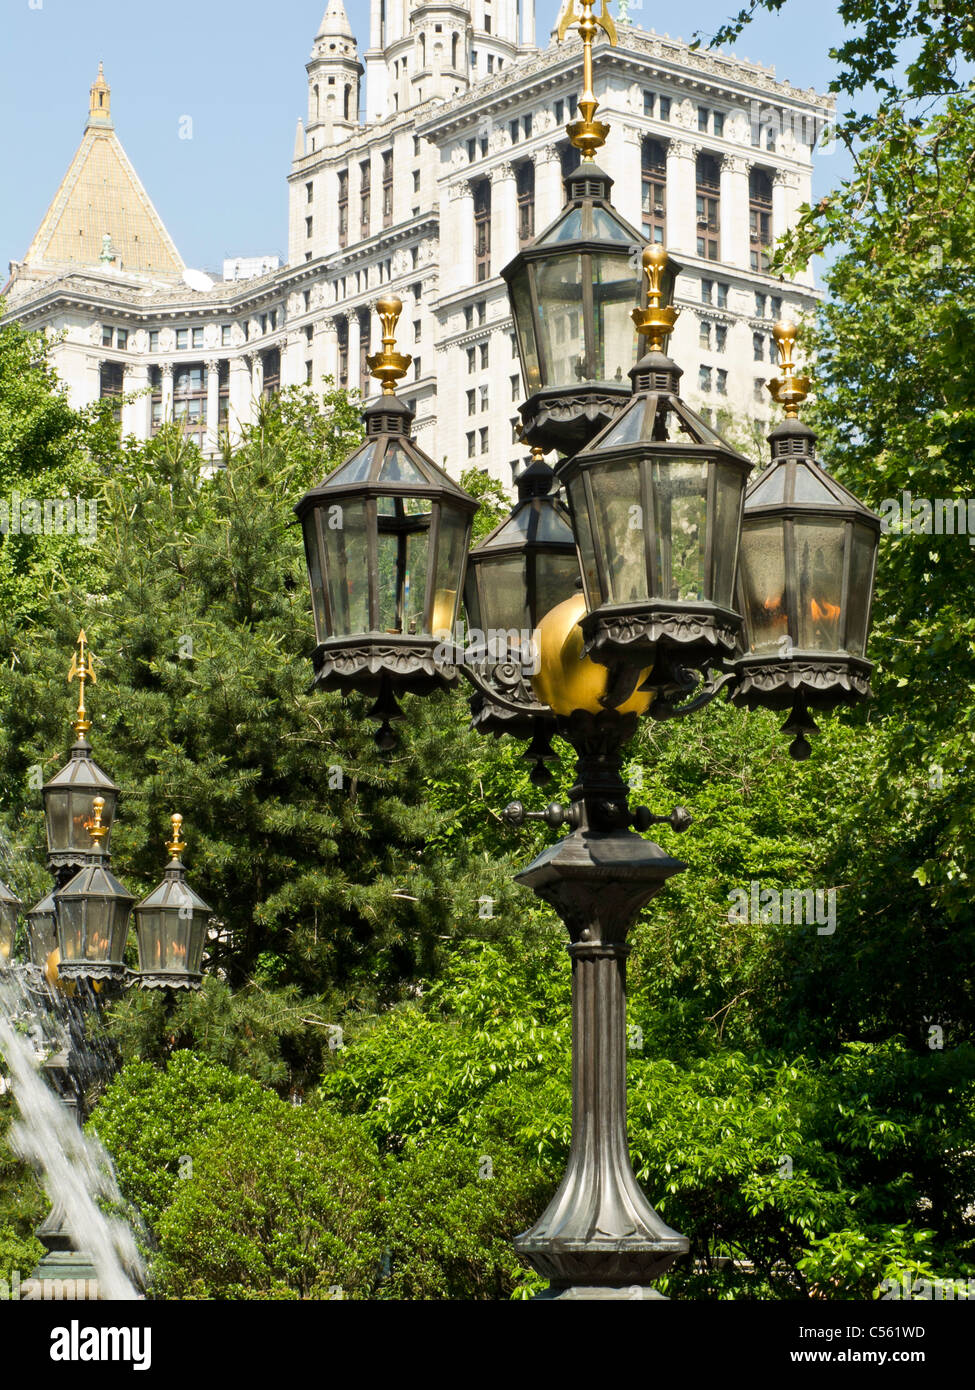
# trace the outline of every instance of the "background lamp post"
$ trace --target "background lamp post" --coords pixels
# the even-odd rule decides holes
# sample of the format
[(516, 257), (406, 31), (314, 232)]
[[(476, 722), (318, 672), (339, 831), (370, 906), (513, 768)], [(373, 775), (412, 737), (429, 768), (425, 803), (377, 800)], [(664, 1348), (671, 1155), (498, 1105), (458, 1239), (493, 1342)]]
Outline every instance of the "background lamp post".
[(90, 833), (96, 861), (78, 872), (65, 887), (56, 892), (58, 943), (60, 953), (59, 974), (65, 980), (124, 982), (126, 975), (124, 956), (130, 913), (136, 900), (109, 870), (107, 854), (103, 847), (107, 832), (102, 819), (104, 808), (102, 797), (94, 800)]
[[(628, 932), (638, 914), (685, 865), (643, 835), (656, 823), (684, 832), (692, 817), (680, 806), (664, 817), (629, 805), (622, 753), (644, 713), (658, 720), (688, 716), (740, 682), (749, 703), (777, 706), (779, 688), (764, 690), (749, 663), (737, 593), (753, 618), (759, 588), (749, 559), (740, 586), (738, 572), (745, 487), (751, 465), (679, 399), (680, 370), (663, 351), (678, 314), (673, 304), (677, 268), (660, 246), (645, 249), (646, 304), (631, 315), (648, 348), (638, 363), (633, 325), (623, 346), (616, 310), (638, 298), (641, 278), (633, 270), (618, 280), (596, 274), (595, 228), (621, 225), (606, 200), (608, 182), (590, 163), (608, 128), (595, 121), (591, 48), (598, 26), (615, 38), (611, 19), (593, 16), (591, 0), (566, 0), (558, 30), (563, 37), (579, 4), (586, 90), (570, 136), (584, 156), (561, 221), (566, 241), (544, 234), (505, 270), (531, 399), (521, 409), (530, 443), (569, 451), (554, 475), (568, 490), (570, 522), (586, 589), (540, 611), (537, 565), (549, 562), (537, 547), (543, 511), (566, 522), (537, 469), (539, 495), (520, 495), (511, 515), (472, 555), (465, 601), (472, 626), (486, 627), (497, 617), (514, 629), (526, 618), (535, 625), (540, 658), (534, 671), (523, 661), (489, 661), (484, 645), (441, 649), (438, 660), (475, 686), (475, 728), (527, 738), (554, 729), (577, 753), (576, 780), (567, 800), (534, 813), (513, 800), (504, 817), (514, 827), (534, 818), (567, 832), (515, 877), (555, 909), (567, 928), (572, 966), (572, 1138), (565, 1176), (546, 1211), (514, 1247), (551, 1284), (543, 1299), (660, 1298), (651, 1285), (689, 1245), (650, 1205), (633, 1174), (626, 1134), (626, 965)], [(865, 640), (867, 596), (859, 609), (851, 595), (858, 529), (871, 527), (844, 490), (842, 507), (829, 518), (841, 528), (818, 540), (811, 514), (775, 516), (807, 539), (799, 545), (795, 583), (820, 568), (834, 587), (821, 590), (840, 611), (837, 629), (816, 629), (821, 666), (837, 657), (825, 640)], [(377, 637), (323, 627), (319, 617), (328, 539), (321, 526), (308, 537), (308, 497), (301, 502), (319, 639), (328, 630), (328, 659), (337, 671)], [(343, 576), (362, 615), (384, 585), (388, 612), (397, 606), (402, 585), (392, 565), (382, 575), (364, 564)], [(599, 379), (590, 353), (599, 341), (605, 354), (609, 304), (613, 355), (632, 387)], [(558, 384), (549, 373), (550, 329), (558, 321), (572, 347), (557, 361)], [(786, 452), (811, 457), (793, 427)], [(571, 576), (566, 551), (553, 592)], [(628, 230), (628, 248), (643, 241)]]
[(732, 698), (744, 706), (792, 710), (783, 731), (793, 734), (792, 755), (804, 759), (811, 752), (807, 736), (818, 731), (809, 707), (825, 711), (869, 697), (872, 664), (866, 659), (880, 519), (820, 467), (815, 457), (816, 434), (798, 420), (798, 408), (808, 395), (809, 379), (795, 376), (794, 355), (796, 328), (790, 323), (775, 324), (782, 376), (768, 384), (774, 399), (785, 407), (786, 419), (770, 434), (771, 464), (750, 486), (746, 498), (741, 546), (741, 594), (746, 626), (743, 649), (736, 663), (737, 682)]
[(437, 658), (437, 649), (454, 631), (462, 593), (472, 520), (478, 504), (418, 447), (409, 433), (414, 414), (395, 394), (395, 382), (405, 375), (412, 359), (395, 352), (395, 329), (403, 304), (392, 296), (376, 305), (383, 325), (383, 351), (368, 359), (372, 374), (382, 382), (382, 394), (362, 411), (367, 440), (344, 464), (302, 498), (295, 509), (303, 528), (319, 646), (314, 657), (316, 685), (325, 690), (357, 691), (376, 699), (370, 715), (382, 723), (376, 741), (387, 750), (395, 744), (389, 721), (402, 717), (395, 697), (406, 692), (424, 694), (456, 683), (457, 670)]
[(93, 800), (99, 796), (103, 802), (104, 853), (108, 854), (119, 789), (92, 759), (87, 735), (91, 727), (85, 704), (86, 682), (96, 683), (97, 678), (86, 636), (83, 630), (78, 639), (78, 650), (73, 657), (68, 676), (69, 683), (77, 678), (79, 685), (79, 705), (73, 726), (76, 736), (68, 762), (42, 789), (45, 812), (49, 866), (61, 886), (79, 869), (97, 861), (98, 853), (93, 846), (88, 826)]
[(181, 838), (183, 817), (175, 813), (171, 818), (173, 839), (166, 844), (171, 857), (165, 869), (163, 880), (133, 911), (139, 954), (139, 973), (134, 982), (146, 989), (198, 990), (202, 982), (202, 954), (212, 910), (188, 884), (181, 856), (186, 847)]

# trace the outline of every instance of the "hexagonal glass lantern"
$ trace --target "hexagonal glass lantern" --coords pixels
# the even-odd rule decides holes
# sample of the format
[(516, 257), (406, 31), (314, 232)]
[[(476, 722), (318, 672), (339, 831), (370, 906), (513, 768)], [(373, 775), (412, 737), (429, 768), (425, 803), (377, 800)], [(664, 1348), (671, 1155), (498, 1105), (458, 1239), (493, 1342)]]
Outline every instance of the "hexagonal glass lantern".
[(177, 816), (173, 820), (174, 839), (168, 846), (171, 856), (162, 881), (134, 910), (139, 956), (139, 985), (143, 988), (198, 989), (202, 980), (201, 961), (212, 910), (187, 882), (181, 854), (185, 847), (180, 841), (182, 818)]
[(588, 613), (582, 624), (587, 655), (605, 664), (625, 663), (631, 669), (653, 666), (647, 689), (669, 689), (679, 668), (718, 664), (734, 653), (742, 621), (735, 605), (737, 560), (744, 492), (751, 464), (681, 400), (678, 393), (680, 370), (667, 358), (656, 352), (644, 358), (634, 372), (631, 403), (579, 453), (559, 466), (558, 476), (566, 487), (581, 558)]
[(783, 709), (798, 703), (823, 710), (869, 697), (872, 665), (866, 657), (880, 520), (819, 465), (814, 456), (815, 433), (797, 420), (787, 420), (771, 433), (772, 463), (747, 489), (741, 545), (741, 594), (745, 619), (744, 647), (736, 663), (739, 679), (733, 699), (744, 706)]
[(109, 853), (111, 831), (120, 790), (93, 760), (91, 746), (85, 736), (81, 735), (71, 749), (69, 760), (42, 788), (46, 823), (49, 865), (53, 872), (68, 870), (97, 862), (99, 856), (92, 844), (89, 828), (94, 797), (101, 797), (104, 802), (105, 853)]
[(0, 882), (0, 970), (10, 967), (13, 963), (19, 917), (24, 907), (6, 884)]
[(592, 162), (584, 162), (565, 178), (566, 205), (557, 219), (501, 271), (509, 292), (524, 380), (529, 399), (521, 408), (526, 441), (571, 454), (588, 441), (613, 415), (629, 395), (628, 374), (636, 362), (637, 342), (630, 315), (640, 296), (639, 256), (646, 239), (617, 213), (609, 201), (613, 180)]
[(58, 947), (56, 905), (53, 893), (47, 895), (26, 914), (28, 945), (31, 964), (42, 970), (46, 968), (51, 956)]
[(74, 876), (65, 887), (55, 892), (58, 944), (60, 955), (59, 974), (65, 980), (122, 981), (126, 974), (124, 956), (130, 915), (135, 899), (109, 869), (107, 857), (101, 847), (105, 837), (100, 798), (96, 798), (92, 811), (90, 832), (97, 859)]

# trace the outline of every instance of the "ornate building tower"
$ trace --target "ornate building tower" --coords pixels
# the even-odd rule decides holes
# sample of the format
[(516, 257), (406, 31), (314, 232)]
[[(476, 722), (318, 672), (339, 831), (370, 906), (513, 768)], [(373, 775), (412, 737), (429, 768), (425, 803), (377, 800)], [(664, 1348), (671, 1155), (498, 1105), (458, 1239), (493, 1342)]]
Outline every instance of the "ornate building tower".
[(310, 61), (307, 65), (309, 96), (307, 129), (308, 151), (330, 147), (345, 141), (359, 125), (360, 81), (364, 71), (358, 57), (357, 44), (341, 0), (330, 0), (316, 37)]

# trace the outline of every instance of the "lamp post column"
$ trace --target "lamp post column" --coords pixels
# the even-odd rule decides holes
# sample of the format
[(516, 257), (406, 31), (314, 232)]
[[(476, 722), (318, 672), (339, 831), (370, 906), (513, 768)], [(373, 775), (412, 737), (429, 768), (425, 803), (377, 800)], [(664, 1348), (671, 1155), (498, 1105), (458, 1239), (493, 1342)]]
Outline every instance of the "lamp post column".
[[(533, 1228), (515, 1240), (515, 1249), (552, 1282), (543, 1299), (661, 1298), (651, 1285), (689, 1245), (687, 1239), (670, 1229), (645, 1198), (632, 1171), (626, 1133), (626, 937), (640, 910), (661, 891), (667, 879), (687, 867), (629, 828), (633, 823), (645, 829), (654, 818), (646, 812), (631, 813), (621, 772), (621, 748), (636, 729), (636, 716), (579, 713), (559, 721), (559, 732), (578, 753), (578, 779), (568, 809), (553, 805), (539, 816), (552, 825), (569, 824), (573, 831), (544, 852), (516, 878), (557, 910), (569, 933), (572, 963), (573, 1033), (572, 1138), (566, 1173), (551, 1203)], [(520, 803), (513, 803), (506, 815), (515, 825), (527, 818)], [(683, 829), (690, 820), (675, 813), (671, 824)]]

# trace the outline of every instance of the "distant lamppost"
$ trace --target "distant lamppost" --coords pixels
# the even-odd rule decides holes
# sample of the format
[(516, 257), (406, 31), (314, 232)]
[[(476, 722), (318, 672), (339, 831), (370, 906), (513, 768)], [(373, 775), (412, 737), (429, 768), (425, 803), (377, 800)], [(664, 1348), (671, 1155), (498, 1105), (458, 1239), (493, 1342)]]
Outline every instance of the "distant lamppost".
[[(528, 755), (538, 777), (554, 731), (577, 751), (577, 779), (567, 802), (534, 813), (513, 801), (504, 814), (515, 827), (535, 818), (568, 831), (516, 877), (555, 909), (569, 930), (573, 982), (573, 1136), (566, 1173), (548, 1209), (514, 1247), (550, 1282), (549, 1299), (659, 1298), (651, 1285), (689, 1245), (652, 1209), (633, 1175), (626, 1136), (626, 937), (637, 915), (685, 865), (641, 834), (659, 822), (683, 832), (692, 820), (682, 807), (665, 817), (629, 807), (622, 753), (644, 713), (657, 720), (685, 717), (725, 692), (744, 703), (774, 708), (798, 701), (792, 756), (807, 755), (805, 702), (823, 708), (869, 695), (865, 644), (876, 541), (875, 519), (814, 465), (808, 431), (790, 418), (772, 435), (773, 463), (745, 495), (751, 465), (679, 397), (680, 369), (664, 352), (678, 313), (673, 302), (678, 268), (660, 246), (642, 249), (646, 305), (624, 314), (621, 306), (641, 303), (642, 278), (622, 271), (643, 243), (609, 203), (611, 181), (592, 161), (609, 128), (595, 119), (591, 45), (600, 26), (615, 43), (612, 19), (580, 0), (585, 79), (579, 118), (567, 130), (583, 161), (566, 180), (566, 208), (506, 270), (524, 378), (531, 394), (521, 412), (532, 447), (567, 450), (551, 479), (536, 469), (507, 521), (468, 556), (457, 552), (425, 589), (422, 652), (403, 651), (403, 558), (378, 568), (383, 517), (398, 517), (402, 483), (380, 475), (375, 456), (358, 453), (300, 502), (319, 645), (314, 662), (322, 688), (376, 695), (381, 747), (391, 746), (396, 692), (424, 693), (464, 676), (474, 687), (474, 727), (533, 740)], [(389, 433), (377, 420), (398, 421), (402, 441), (413, 414), (392, 394), (410, 361), (394, 351), (398, 302), (382, 301), (384, 352), (369, 360), (385, 394), (365, 412), (368, 433)], [(465, 596), (472, 641), (466, 649), (452, 643), (452, 623), (438, 633), (428, 600), (438, 590)], [(370, 506), (353, 514), (358, 563), (350, 565), (341, 498), (362, 469), (368, 473)], [(791, 411), (801, 396), (787, 352), (773, 394)], [(786, 617), (770, 648), (762, 617), (770, 603)], [(572, 533), (584, 591), (568, 558), (565, 527)], [(554, 538), (550, 553), (538, 543), (543, 529)], [(529, 644), (521, 636), (526, 620), (536, 629)], [(498, 641), (494, 621), (516, 636)], [(778, 325), (780, 347), (795, 330)], [(560, 38), (574, 18), (564, 7)], [(567, 512), (552, 487), (567, 492)]]

